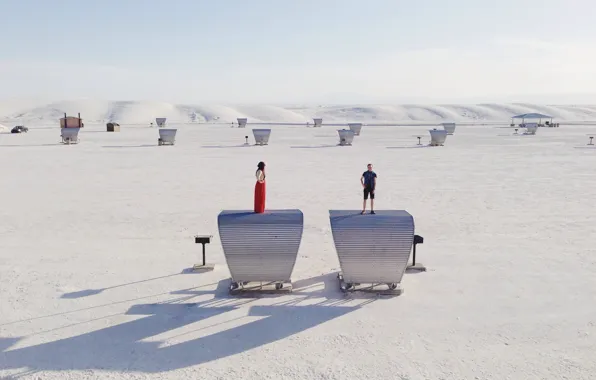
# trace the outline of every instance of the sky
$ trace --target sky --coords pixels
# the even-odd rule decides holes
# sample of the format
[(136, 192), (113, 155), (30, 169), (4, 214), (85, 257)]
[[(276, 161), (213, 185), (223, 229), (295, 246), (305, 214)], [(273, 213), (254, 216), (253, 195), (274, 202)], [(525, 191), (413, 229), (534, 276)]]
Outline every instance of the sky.
[(192, 104), (202, 103), (221, 104), (363, 103), (502, 102), (529, 101), (564, 104), (580, 99), (596, 104), (596, 1), (592, 0), (298, 0), (53, 0), (0, 0), (0, 99), (31, 98), (58, 100), (85, 98), (111, 100), (153, 100)]

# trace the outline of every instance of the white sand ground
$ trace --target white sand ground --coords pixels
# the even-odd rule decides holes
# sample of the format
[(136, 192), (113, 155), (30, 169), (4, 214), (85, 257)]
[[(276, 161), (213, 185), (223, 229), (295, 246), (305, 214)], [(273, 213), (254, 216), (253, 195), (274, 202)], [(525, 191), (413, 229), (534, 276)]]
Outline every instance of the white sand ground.
[[(417, 132), (427, 135), (425, 127), (364, 127), (353, 147), (336, 147), (336, 128), (274, 127), (269, 147), (238, 147), (250, 131), (218, 125), (180, 126), (176, 146), (157, 147), (157, 129), (123, 126), (122, 133), (105, 133), (102, 126), (88, 125), (81, 133), (80, 145), (59, 145), (59, 129), (53, 126), (31, 129), (27, 135), (0, 134), (0, 378), (53, 379), (454, 379), (593, 379), (596, 372), (596, 205), (596, 149), (585, 144), (596, 127), (540, 128), (536, 136), (512, 136), (512, 129), (460, 125), (443, 148), (415, 148)], [(370, 161), (378, 174), (377, 209), (406, 209), (415, 216), (416, 232), (426, 238), (418, 257), (430, 270), (425, 273), (404, 275), (404, 294), (398, 298), (340, 294), (335, 276), (339, 268), (328, 221), (328, 209), (361, 207), (359, 176)], [(294, 274), (294, 294), (254, 298), (232, 298), (227, 295), (228, 273), (217, 234), (216, 217), (221, 209), (251, 209), (255, 166), (259, 160), (267, 161), (268, 208), (300, 208), (305, 214), (304, 236)], [(195, 233), (214, 234), (214, 242), (208, 246), (208, 259), (216, 264), (215, 272), (199, 274), (181, 273), (200, 259), (200, 247), (192, 240)]]

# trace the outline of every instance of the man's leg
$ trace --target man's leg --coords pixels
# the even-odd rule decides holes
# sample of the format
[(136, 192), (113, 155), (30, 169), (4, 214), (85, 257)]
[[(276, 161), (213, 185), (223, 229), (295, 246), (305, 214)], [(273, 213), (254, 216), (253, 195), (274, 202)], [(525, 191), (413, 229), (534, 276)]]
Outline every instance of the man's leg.
[(370, 193), (371, 199), (371, 213), (374, 213), (374, 202), (375, 196), (374, 191), (373, 189)]
[(368, 196), (368, 194), (367, 189), (364, 189), (363, 192), (363, 198), (364, 196), (363, 203), (362, 212), (364, 215), (366, 208), (366, 203)]

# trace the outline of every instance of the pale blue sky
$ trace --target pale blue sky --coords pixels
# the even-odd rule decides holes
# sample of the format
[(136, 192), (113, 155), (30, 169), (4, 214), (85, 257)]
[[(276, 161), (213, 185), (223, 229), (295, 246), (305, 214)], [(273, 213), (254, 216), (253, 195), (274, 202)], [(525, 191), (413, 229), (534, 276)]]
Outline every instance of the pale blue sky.
[(194, 103), (200, 102), (221, 103), (362, 102), (394, 103), (416, 101), (495, 100), (514, 95), (596, 93), (596, 1), (592, 0), (448, 0), (171, 0), (167, 1), (137, 0), (0, 0), (0, 97), (48, 97), (53, 99), (100, 98), (113, 100), (144, 99)]

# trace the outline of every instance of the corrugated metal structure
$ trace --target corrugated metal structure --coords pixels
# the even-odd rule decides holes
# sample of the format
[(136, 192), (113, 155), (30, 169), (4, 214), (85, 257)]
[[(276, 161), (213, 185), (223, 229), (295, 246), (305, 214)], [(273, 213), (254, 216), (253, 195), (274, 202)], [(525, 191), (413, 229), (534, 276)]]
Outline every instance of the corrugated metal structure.
[(79, 139), (78, 136), (80, 129), (81, 128), (66, 127), (68, 128), (63, 128), (61, 129), (61, 133), (62, 143), (67, 144), (75, 144), (79, 143)]
[(353, 132), (355, 136), (359, 136), (360, 135), (363, 124), (361, 123), (348, 123), (349, 129)]
[(247, 124), (247, 118), (237, 118), (238, 126), (238, 128), (245, 128)]
[(448, 134), (449, 133), (445, 130), (431, 129), (433, 130), (429, 130), (429, 132), (431, 136), (431, 140), (430, 145), (433, 146), (443, 146), (445, 143)]
[(271, 129), (254, 129), (252, 130), (254, 137), (255, 141), (255, 145), (268, 145), (269, 137), (270, 139)]
[(350, 130), (342, 129), (343, 130), (338, 130), (339, 138), (340, 140), (339, 145), (344, 146), (351, 146), (353, 142), (354, 138), (354, 132)]
[(332, 233), (342, 272), (340, 278), (343, 291), (351, 288), (356, 284), (386, 284), (394, 290), (401, 281), (407, 266), (414, 239), (414, 220), (411, 214), (403, 210), (380, 210), (374, 215), (368, 214), (362, 215), (360, 210), (329, 210)]
[(456, 128), (456, 124), (454, 123), (442, 123), (442, 125), (444, 129), (447, 133), (449, 135), (454, 135), (455, 130)]
[(251, 210), (223, 210), (218, 217), (218, 228), (224, 255), (232, 277), (231, 291), (250, 282), (276, 282), (276, 289), (281, 289), (284, 283), (291, 283), (291, 275), (295, 265), (303, 231), (304, 221), (303, 213), (298, 209), (292, 210), (267, 210), (263, 213), (256, 213)]
[(177, 129), (172, 129), (160, 128), (159, 131), (158, 145), (174, 145), (177, 131)]

